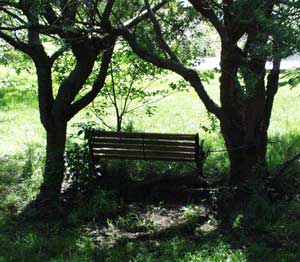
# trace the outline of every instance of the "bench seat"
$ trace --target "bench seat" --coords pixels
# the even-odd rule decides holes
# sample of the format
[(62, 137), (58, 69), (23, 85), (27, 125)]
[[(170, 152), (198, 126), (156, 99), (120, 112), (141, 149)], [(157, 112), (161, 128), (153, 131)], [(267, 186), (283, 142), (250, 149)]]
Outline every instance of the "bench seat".
[(88, 142), (92, 160), (95, 165), (101, 159), (120, 159), (170, 161), (183, 161), (196, 162), (197, 168), (202, 168), (202, 164), (204, 156), (203, 146), (203, 142), (199, 143), (199, 134), (180, 134), (146, 133), (113, 132), (92, 129), (86, 131), (86, 135)]

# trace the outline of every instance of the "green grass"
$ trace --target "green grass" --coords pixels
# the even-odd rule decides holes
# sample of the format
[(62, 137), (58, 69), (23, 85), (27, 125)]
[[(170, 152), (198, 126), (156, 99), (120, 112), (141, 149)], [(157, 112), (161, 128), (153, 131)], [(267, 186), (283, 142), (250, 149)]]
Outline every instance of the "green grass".
[(39, 116), (37, 99), (36, 78), (24, 72), (19, 75), (12, 70), (1, 66), (0, 69), (0, 143), (0, 156), (7, 155), (5, 154), (11, 155), (22, 152), (26, 149), (28, 144), (44, 144), (45, 133), (39, 121)]
[[(39, 119), (36, 89), (28, 88), (35, 85), (34, 73), (29, 78), (27, 73), (18, 74), (1, 66), (0, 71), (0, 217), (0, 261), (114, 261), (118, 262), (171, 261), (281, 261), (300, 261), (300, 226), (299, 222), (300, 214), (299, 190), (300, 178), (297, 165), (278, 181), (278, 190), (290, 196), (275, 203), (256, 206), (257, 216), (248, 226), (249, 230), (242, 229), (237, 218), (235, 231), (229, 235), (223, 235), (218, 232), (197, 235), (196, 229), (187, 236), (179, 234), (175, 237), (146, 240), (119, 239), (113, 229), (110, 235), (104, 235), (100, 232), (103, 228), (118, 225), (117, 221), (126, 221), (128, 214), (112, 220), (103, 219), (103, 214), (111, 209), (117, 210), (123, 205), (112, 192), (98, 191), (88, 199), (76, 194), (76, 207), (64, 221), (44, 223), (40, 221), (31, 222), (23, 220), (22, 211), (35, 196), (39, 187), (43, 168), (45, 135)], [(158, 102), (156, 114), (150, 118), (140, 113), (134, 116), (134, 129), (144, 131), (192, 133), (199, 132), (206, 142), (206, 146), (215, 149), (224, 149), (222, 139), (217, 130), (211, 133), (205, 132), (201, 126), (213, 127), (214, 121), (209, 119), (203, 105), (193, 90), (188, 92), (178, 93)], [(270, 129), (270, 138), (274, 143), (269, 144), (268, 159), (270, 170), (275, 170), (279, 164), (300, 151), (300, 132), (299, 99), (300, 90), (281, 86), (275, 102)], [(225, 153), (211, 154), (206, 163), (206, 171), (211, 173), (215, 169), (225, 173), (228, 163)], [(197, 229), (197, 215), (189, 204), (184, 210), (185, 214)], [(214, 79), (209, 85), (208, 92), (218, 101), (218, 80)], [(87, 121), (83, 111), (70, 123), (69, 134), (75, 131), (73, 124)], [(141, 220), (141, 225), (151, 232), (156, 229), (154, 225)], [(168, 80), (177, 78), (168, 74)]]

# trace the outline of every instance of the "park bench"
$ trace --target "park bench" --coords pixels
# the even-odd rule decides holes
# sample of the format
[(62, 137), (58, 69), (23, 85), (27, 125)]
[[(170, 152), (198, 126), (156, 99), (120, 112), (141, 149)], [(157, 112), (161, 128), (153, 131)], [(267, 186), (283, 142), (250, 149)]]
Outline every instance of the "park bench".
[(128, 159), (137, 160), (170, 161), (182, 161), (195, 162), (198, 170), (202, 173), (202, 166), (204, 157), (203, 142), (199, 143), (199, 135), (197, 134), (192, 135), (188, 134), (172, 134), (150, 133), (113, 132), (96, 130), (86, 130), (86, 136), (87, 138), (92, 161), (95, 171), (97, 163), (102, 159)]

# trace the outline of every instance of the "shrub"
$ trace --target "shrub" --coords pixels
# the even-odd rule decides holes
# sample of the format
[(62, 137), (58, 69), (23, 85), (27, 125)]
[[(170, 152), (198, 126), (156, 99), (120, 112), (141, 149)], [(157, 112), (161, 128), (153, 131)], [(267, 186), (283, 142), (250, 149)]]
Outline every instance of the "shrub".
[(89, 150), (88, 144), (86, 142), (84, 143), (73, 142), (69, 141), (67, 146), (65, 158), (66, 168), (66, 178), (72, 181), (73, 187), (74, 185), (76, 189), (85, 191), (96, 182), (96, 175), (92, 172), (92, 165)]

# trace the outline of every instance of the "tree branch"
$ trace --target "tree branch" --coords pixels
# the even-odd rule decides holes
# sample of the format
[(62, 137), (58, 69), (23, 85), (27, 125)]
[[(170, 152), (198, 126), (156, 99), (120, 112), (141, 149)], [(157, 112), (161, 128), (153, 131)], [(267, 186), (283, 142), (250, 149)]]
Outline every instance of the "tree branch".
[(268, 127), (270, 123), (271, 114), (273, 106), (275, 96), (278, 90), (279, 79), (280, 71), (281, 58), (277, 57), (275, 57), (273, 61), (273, 68), (269, 74), (268, 76), (267, 85), (266, 95), (265, 114), (265, 126)]
[[(124, 26), (128, 28), (131, 28), (137, 25), (141, 22), (148, 18), (149, 16), (148, 10), (145, 10), (140, 13), (140, 14), (133, 18), (123, 23)], [(168, 0), (164, 0), (158, 4), (154, 7), (152, 8), (152, 12), (154, 13), (156, 12), (166, 4), (168, 3)]]
[(52, 65), (53, 65), (56, 60), (66, 51), (70, 48), (69, 45), (63, 45), (62, 47), (55, 52), (53, 54), (50, 58), (50, 61)]
[(52, 7), (50, 3), (51, 2), (47, 2), (45, 5), (45, 7), (43, 11), (44, 11), (44, 16), (47, 21), (49, 24), (50, 25), (55, 25), (59, 20), (59, 18)]
[(7, 8), (0, 7), (0, 10), (4, 12), (10, 16), (14, 18), (20, 22), (24, 24), (26, 23), (23, 19), (16, 14), (6, 9)]
[(115, 0), (108, 0), (101, 18), (103, 26), (106, 27), (109, 23), (109, 18), (112, 11), (113, 6), (115, 2)]
[(19, 9), (20, 7), (20, 5), (18, 3), (10, 1), (4, 1), (0, 0), (0, 4), (1, 8), (3, 6), (9, 6)]
[(39, 62), (35, 61), (36, 71), (37, 71), (38, 87), (38, 96), (39, 106), (40, 118), (41, 122), (46, 130), (51, 130), (49, 129), (53, 128), (53, 124), (51, 114), (52, 107), (54, 100), (53, 94), (51, 68), (51, 64), (46, 62), (42, 61)]
[(130, 82), (128, 91), (126, 95), (122, 109), (122, 111), (121, 115), (123, 116), (127, 110), (129, 97), (130, 97), (131, 91), (133, 87), (133, 85), (139, 73), (138, 74), (139, 69), (137, 68), (135, 68), (133, 72), (131, 70), (131, 80)]
[(219, 119), (223, 117), (222, 111), (218, 105), (214, 103), (214, 101), (210, 98), (205, 89), (196, 71), (186, 67), (182, 64), (178, 62), (169, 59), (165, 59), (151, 52), (140, 47), (138, 43), (132, 33), (126, 28), (120, 28), (122, 29), (117, 29), (123, 36), (128, 42), (132, 49), (140, 58), (157, 66), (160, 68), (170, 70), (180, 75), (193, 86), (196, 92), (202, 101), (205, 105), (208, 111), (216, 115)]
[(113, 97), (112, 98), (112, 102), (114, 106), (116, 113), (117, 118), (118, 120), (120, 116), (119, 109), (117, 99), (116, 91), (115, 86), (116, 86), (115, 84), (113, 68), (112, 63), (110, 63), (110, 66), (111, 70), (110, 68), (111, 81)]
[(153, 25), (153, 28), (155, 32), (157, 39), (158, 43), (163, 51), (164, 51), (169, 55), (172, 60), (179, 62), (179, 60), (176, 55), (171, 49), (167, 43), (164, 39), (159, 23), (156, 18), (155, 15), (152, 10), (148, 0), (145, 0), (145, 5), (149, 15), (149, 17)]
[(92, 89), (85, 95), (80, 99), (72, 104), (71, 107), (70, 112), (67, 118), (70, 119), (76, 114), (83, 108), (87, 106), (88, 104), (92, 102), (104, 86), (107, 73), (112, 56), (114, 48), (114, 46), (105, 52), (104, 52), (101, 63), (101, 67), (96, 79), (93, 84)]
[(220, 36), (222, 42), (228, 42), (229, 40), (229, 38), (225, 28), (211, 7), (207, 2), (208, 1), (189, 0), (189, 1), (198, 12), (202, 14), (205, 18), (207, 18), (217, 31)]
[(1, 38), (15, 48), (31, 56), (32, 56), (32, 50), (29, 45), (21, 41), (15, 39), (9, 35), (1, 31), (0, 32), (0, 38)]

